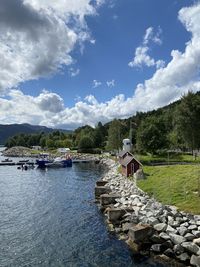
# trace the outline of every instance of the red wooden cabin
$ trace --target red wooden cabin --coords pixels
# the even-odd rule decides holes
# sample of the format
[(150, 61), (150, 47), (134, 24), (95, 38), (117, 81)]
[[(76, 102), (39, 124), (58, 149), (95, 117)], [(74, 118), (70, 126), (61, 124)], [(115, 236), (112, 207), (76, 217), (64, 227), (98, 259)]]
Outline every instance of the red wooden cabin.
[(132, 176), (136, 171), (137, 173), (137, 171), (142, 165), (137, 159), (132, 156), (128, 155), (127, 155), (123, 158), (125, 159), (122, 159), (120, 163), (121, 163), (122, 169), (122, 174), (127, 177)]

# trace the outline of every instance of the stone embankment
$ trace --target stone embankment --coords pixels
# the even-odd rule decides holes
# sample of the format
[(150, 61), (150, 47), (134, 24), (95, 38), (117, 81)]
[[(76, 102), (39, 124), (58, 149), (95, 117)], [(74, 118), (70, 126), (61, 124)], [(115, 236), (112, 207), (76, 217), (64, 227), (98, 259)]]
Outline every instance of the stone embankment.
[(174, 266), (172, 264), (173, 260), (176, 267), (178, 263), (188, 266), (200, 266), (200, 215), (194, 215), (178, 211), (176, 207), (164, 205), (151, 198), (136, 186), (135, 182), (128, 179), (119, 174), (117, 170), (118, 166), (114, 161), (108, 159), (100, 161), (110, 169), (105, 175), (102, 180), (97, 182), (95, 189), (95, 196), (99, 204), (107, 219), (108, 226), (111, 231), (117, 234), (119, 238), (125, 240), (132, 250), (136, 253), (143, 255), (155, 256), (165, 261), (170, 262), (170, 266)]

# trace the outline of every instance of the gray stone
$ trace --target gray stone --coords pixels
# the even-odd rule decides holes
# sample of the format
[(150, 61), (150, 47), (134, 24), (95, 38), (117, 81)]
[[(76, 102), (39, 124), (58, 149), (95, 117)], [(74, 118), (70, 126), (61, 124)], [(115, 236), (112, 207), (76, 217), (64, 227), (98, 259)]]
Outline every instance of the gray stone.
[(124, 214), (126, 213), (124, 209), (112, 209), (108, 210), (108, 220), (112, 222), (116, 222), (120, 219), (121, 219)]
[(193, 234), (189, 233), (188, 233), (183, 237), (185, 237), (187, 241), (192, 241), (195, 237)]
[(186, 241), (187, 240), (183, 237), (179, 235), (171, 233), (172, 234), (169, 234), (170, 237), (172, 241), (175, 245), (178, 244), (180, 244)]
[(100, 180), (96, 182), (96, 185), (99, 186), (104, 186), (109, 182), (107, 181)]
[(151, 226), (149, 225), (144, 225), (138, 224), (129, 229), (129, 234), (128, 232), (129, 237), (132, 241), (137, 242), (143, 241), (147, 239), (153, 234), (153, 230)]
[(179, 255), (183, 253), (184, 252), (184, 248), (179, 244), (178, 245), (174, 245), (173, 249), (176, 254)]
[(163, 232), (162, 231), (159, 235), (162, 239), (166, 240), (170, 240), (170, 236)]
[(178, 230), (178, 231), (181, 236), (184, 236), (187, 232), (188, 234), (188, 231), (186, 227), (182, 226), (176, 229)]
[(178, 232), (174, 229), (174, 228), (169, 225), (168, 225), (166, 230), (165, 230), (167, 234), (174, 233)]
[(189, 252), (195, 254), (197, 254), (200, 248), (195, 244), (191, 242), (184, 242), (180, 245)]
[(190, 264), (197, 267), (200, 267), (200, 256), (198, 256), (192, 255), (192, 256), (190, 260)]
[(195, 236), (195, 237), (199, 238), (200, 236), (200, 231), (192, 230), (192, 232)]
[(158, 224), (157, 224), (153, 226), (156, 231), (161, 232), (166, 230), (167, 226), (168, 225), (164, 223), (160, 223)]
[(109, 187), (103, 186), (96, 186), (95, 189), (95, 197), (99, 197), (103, 194), (107, 194), (111, 192), (111, 189)]
[(200, 238), (197, 238), (193, 240), (193, 243), (199, 246), (200, 246)]
[(147, 220), (150, 225), (154, 225), (159, 224), (159, 222), (156, 218), (152, 217), (148, 218)]
[(157, 243), (158, 244), (159, 243), (160, 244), (165, 242), (166, 241), (159, 236), (155, 234), (151, 236), (150, 239), (153, 243)]
[(175, 256), (175, 255), (174, 251), (170, 248), (168, 248), (168, 249), (164, 251), (164, 255), (169, 256), (167, 257), (174, 258)]
[(160, 253), (163, 251), (162, 245), (160, 244), (155, 244), (151, 246), (151, 249), (153, 252)]
[(188, 253), (185, 252), (176, 257), (181, 261), (184, 262), (190, 259), (190, 255), (189, 257)]
[(198, 229), (197, 225), (190, 225), (188, 228), (188, 230), (197, 230)]
[(102, 194), (100, 197), (100, 204), (103, 206), (111, 204), (115, 204), (116, 203), (116, 199), (119, 198), (119, 195), (113, 194)]
[(122, 225), (122, 231), (126, 233), (126, 232), (130, 231), (128, 230), (134, 226), (134, 224), (132, 223), (127, 223), (129, 222), (125, 223)]

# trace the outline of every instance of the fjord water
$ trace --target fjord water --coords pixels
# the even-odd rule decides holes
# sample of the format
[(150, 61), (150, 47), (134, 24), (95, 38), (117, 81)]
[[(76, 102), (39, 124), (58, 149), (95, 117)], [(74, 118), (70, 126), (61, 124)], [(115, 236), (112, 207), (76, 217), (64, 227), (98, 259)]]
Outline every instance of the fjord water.
[(102, 215), (94, 202), (94, 191), (95, 181), (101, 177), (104, 171), (102, 165), (80, 164), (74, 164), (73, 168), (43, 170), (35, 169), (26, 171), (18, 170), (16, 166), (4, 167), (0, 167), (0, 266), (4, 267), (7, 266), (53, 266), (57, 267), (62, 266), (78, 266), (82, 267), (91, 266), (159, 266), (153, 263), (143, 261), (138, 263), (133, 259), (129, 250), (124, 242), (118, 240), (113, 236), (107, 232), (106, 226)]

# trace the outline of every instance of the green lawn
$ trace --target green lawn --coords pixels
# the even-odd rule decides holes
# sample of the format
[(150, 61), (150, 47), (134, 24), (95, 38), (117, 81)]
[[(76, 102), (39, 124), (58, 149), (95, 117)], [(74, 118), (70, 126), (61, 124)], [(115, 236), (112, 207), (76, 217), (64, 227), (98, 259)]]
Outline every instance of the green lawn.
[(168, 153), (161, 153), (163, 154), (155, 155), (136, 155), (136, 158), (141, 161), (142, 164), (147, 164), (163, 162), (168, 163), (168, 161), (171, 162), (181, 162), (196, 163), (200, 163), (200, 156), (196, 157), (196, 161), (194, 158), (195, 157), (189, 154), (173, 153), (166, 154)]
[(143, 169), (146, 175), (146, 179), (144, 180), (138, 181), (138, 186), (150, 195), (154, 195), (156, 199), (160, 201), (165, 204), (175, 205), (181, 210), (194, 213), (196, 214), (200, 214), (200, 196), (198, 195), (200, 190), (200, 164), (196, 165), (184, 165), (162, 166), (144, 166)]

